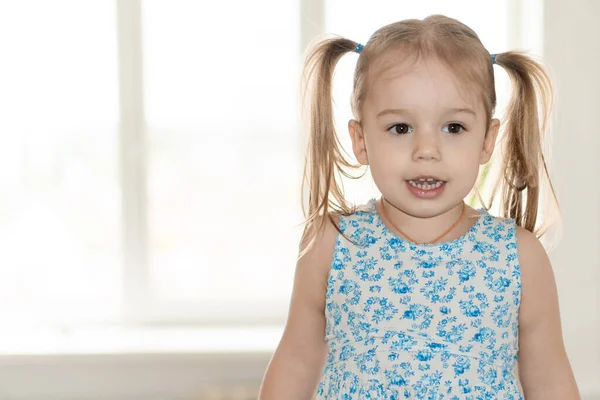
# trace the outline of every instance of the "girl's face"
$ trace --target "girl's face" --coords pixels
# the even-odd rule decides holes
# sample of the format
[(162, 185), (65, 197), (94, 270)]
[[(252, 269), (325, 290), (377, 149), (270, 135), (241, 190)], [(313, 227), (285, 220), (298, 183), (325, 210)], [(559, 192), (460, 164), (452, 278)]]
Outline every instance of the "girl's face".
[[(493, 119), (486, 133), (486, 117), (482, 102), (475, 97), (466, 98), (451, 73), (437, 59), (421, 60), (416, 63), (405, 63), (389, 54), (369, 72), (367, 92), (363, 103), (361, 123), (351, 119), (349, 126), (355, 155), (361, 164), (369, 165), (374, 181), (384, 197), (405, 213), (417, 217), (432, 217), (443, 213), (460, 204), (474, 186), (480, 166), (489, 160), (493, 150), (500, 121)], [(420, 179), (431, 179), (426, 187)]]

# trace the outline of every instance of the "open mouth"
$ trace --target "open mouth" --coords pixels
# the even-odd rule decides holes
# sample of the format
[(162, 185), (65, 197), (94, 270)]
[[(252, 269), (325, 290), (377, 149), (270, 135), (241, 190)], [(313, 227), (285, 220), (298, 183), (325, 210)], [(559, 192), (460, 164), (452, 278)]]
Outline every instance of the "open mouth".
[(413, 179), (407, 181), (410, 185), (416, 188), (423, 190), (431, 190), (436, 189), (442, 186), (446, 182), (434, 177), (421, 177)]

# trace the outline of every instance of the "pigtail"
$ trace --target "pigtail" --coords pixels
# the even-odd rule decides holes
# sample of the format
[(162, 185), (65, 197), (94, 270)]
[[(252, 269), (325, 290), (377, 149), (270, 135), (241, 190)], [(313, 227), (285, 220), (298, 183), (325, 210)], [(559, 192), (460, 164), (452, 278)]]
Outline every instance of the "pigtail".
[[(333, 114), (332, 91), (332, 83), (335, 66), (342, 56), (355, 50), (358, 44), (353, 41), (343, 38), (332, 38), (324, 40), (315, 46), (308, 55), (303, 73), (305, 92), (302, 99), (303, 109), (307, 114), (308, 128), (309, 135), (302, 187), (303, 200), (302, 207), (306, 219), (304, 236), (300, 250), (300, 257), (305, 254), (314, 243), (320, 230), (324, 228), (327, 217), (334, 223), (329, 210), (336, 210), (343, 214), (349, 214), (354, 211), (344, 198), (342, 184), (336, 180), (336, 176), (342, 175), (352, 178), (344, 168), (357, 168), (344, 157), (342, 146), (336, 133)], [(308, 193), (308, 210), (304, 200), (305, 189)]]
[(554, 200), (557, 205), (556, 196), (549, 175), (543, 152), (543, 142), (549, 123), (554, 92), (549, 77), (540, 64), (520, 52), (507, 52), (496, 55), (496, 63), (504, 68), (508, 74), (513, 85), (513, 93), (506, 112), (504, 132), (506, 142), (503, 164), (503, 216), (514, 219), (518, 225), (540, 236), (544, 233), (536, 228), (540, 196), (540, 181), (545, 175)]

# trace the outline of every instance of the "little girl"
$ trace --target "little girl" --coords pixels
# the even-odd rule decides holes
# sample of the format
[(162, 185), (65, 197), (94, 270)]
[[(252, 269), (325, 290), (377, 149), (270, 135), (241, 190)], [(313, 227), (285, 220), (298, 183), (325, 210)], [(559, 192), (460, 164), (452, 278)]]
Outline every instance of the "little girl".
[[(552, 89), (546, 73), (538, 63), (518, 51), (490, 55), (472, 30), (455, 19), (435, 15), (422, 20), (405, 20), (380, 28), (364, 46), (343, 37), (321, 41), (310, 55), (306, 67), (310, 92), (310, 137), (305, 176), (309, 191), (307, 219), (298, 262), (288, 319), (282, 339), (266, 371), (260, 395), (261, 400), (285, 400), (316, 399), (580, 399), (578, 390), (563, 344), (555, 281), (549, 260), (538, 238), (538, 207), (541, 181), (551, 189), (542, 152), (542, 135), (549, 117)], [(353, 165), (345, 159), (334, 128), (331, 92), (333, 69), (340, 58), (348, 52), (359, 53), (354, 79), (352, 108), (355, 119), (348, 124), (354, 155), (360, 164), (368, 166), (382, 197), (354, 208), (345, 200), (338, 176)], [(486, 209), (472, 209), (463, 200), (475, 186), (480, 165), (486, 164), (492, 156), (501, 122), (493, 117), (496, 105), (494, 63), (506, 70), (514, 85), (504, 127), (506, 146), (502, 177), (504, 217), (491, 216)]]

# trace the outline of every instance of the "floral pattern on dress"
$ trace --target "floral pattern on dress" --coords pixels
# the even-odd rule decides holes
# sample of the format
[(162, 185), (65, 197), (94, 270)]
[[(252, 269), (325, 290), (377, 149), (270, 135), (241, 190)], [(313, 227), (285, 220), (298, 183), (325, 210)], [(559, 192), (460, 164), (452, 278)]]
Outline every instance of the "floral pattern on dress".
[(326, 339), (328, 354), (316, 398), (329, 400), (398, 399), (456, 400), (461, 399), (524, 399), (516, 371), (518, 348), (518, 316), (521, 288), (516, 238), (515, 220), (494, 217), (481, 208), (478, 219), (466, 234), (454, 241), (426, 245), (416, 244), (394, 235), (382, 222), (375, 208), (375, 199), (371, 199), (364, 210), (340, 218), (340, 229), (351, 241), (338, 234), (327, 283), (326, 302)]

